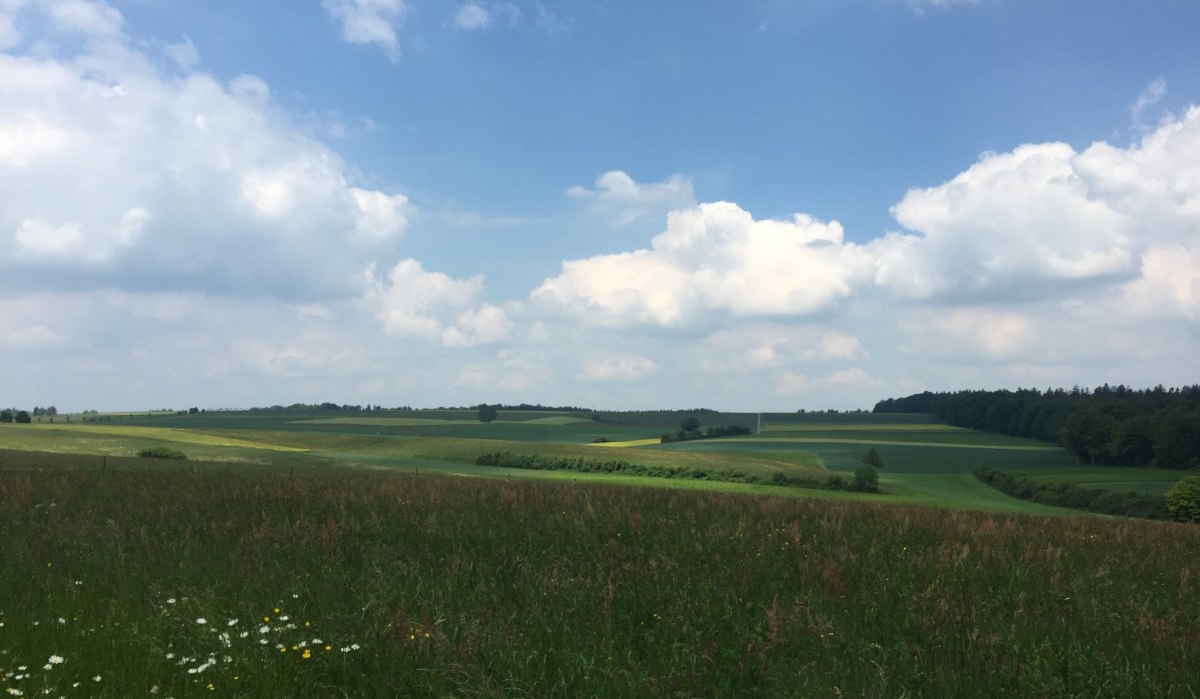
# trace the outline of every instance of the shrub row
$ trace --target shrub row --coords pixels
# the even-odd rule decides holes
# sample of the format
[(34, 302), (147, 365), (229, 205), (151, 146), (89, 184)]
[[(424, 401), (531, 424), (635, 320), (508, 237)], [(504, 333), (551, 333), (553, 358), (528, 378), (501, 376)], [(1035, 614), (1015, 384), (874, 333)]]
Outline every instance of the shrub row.
[(738, 469), (712, 471), (694, 467), (678, 467), (640, 464), (621, 459), (596, 459), (540, 455), (516, 454), (509, 452), (494, 452), (481, 455), (476, 460), (477, 465), (528, 470), (569, 471), (588, 473), (600, 473), (662, 478), (686, 479), (836, 490), (861, 490), (871, 492), (874, 488), (863, 487), (862, 479), (848, 480), (843, 475), (836, 475), (824, 480), (802, 475), (793, 475), (777, 472), (771, 476), (754, 475)]
[(981, 467), (973, 472), (977, 478), (992, 487), (1014, 497), (1033, 501), (1048, 505), (1084, 510), (1095, 513), (1152, 519), (1168, 520), (1172, 518), (1163, 495), (1140, 493), (1132, 491), (1116, 491), (1085, 488), (1069, 483), (1048, 484), (1014, 474)]
[(187, 458), (183, 452), (166, 447), (151, 447), (142, 449), (137, 454), (138, 457), (147, 458), (178, 460), (183, 460)]

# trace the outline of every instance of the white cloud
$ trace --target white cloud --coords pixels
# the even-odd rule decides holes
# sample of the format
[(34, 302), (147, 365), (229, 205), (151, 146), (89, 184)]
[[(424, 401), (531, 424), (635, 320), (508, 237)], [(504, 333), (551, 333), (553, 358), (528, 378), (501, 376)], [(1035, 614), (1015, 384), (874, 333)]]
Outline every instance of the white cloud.
[(485, 30), (500, 25), (514, 26), (520, 21), (521, 11), (515, 4), (508, 2), (497, 2), (489, 3), (472, 1), (462, 4), (456, 11), (452, 20), (453, 26), (457, 29), (465, 31)]
[(606, 172), (595, 180), (595, 189), (588, 189), (581, 186), (573, 186), (566, 191), (567, 195), (585, 202), (590, 212), (620, 224), (626, 224), (652, 216), (659, 216), (671, 210), (690, 208), (696, 203), (691, 181), (681, 175), (673, 175), (660, 183), (638, 184), (625, 172), (617, 170)]
[(351, 188), (350, 192), (358, 209), (358, 217), (354, 232), (372, 239), (382, 239), (402, 233), (408, 224), (405, 212), (409, 200), (403, 195), (388, 195), (383, 192)]
[(438, 340), (448, 347), (461, 347), (499, 342), (507, 337), (512, 324), (503, 309), (480, 301), (484, 278), (479, 276), (458, 280), (439, 272), (427, 272), (417, 260), (407, 259), (396, 264), (385, 279), (377, 279), (373, 270), (367, 271), (371, 288), (364, 298), (382, 323), (385, 330), (396, 335)]
[(467, 31), (485, 29), (491, 24), (492, 19), (488, 10), (479, 3), (469, 2), (460, 6), (454, 17), (453, 23), (456, 28)]
[(1159, 103), (1166, 94), (1167, 86), (1166, 80), (1160, 77), (1154, 80), (1144, 89), (1130, 109), (1131, 113), (1131, 123), (1135, 131), (1144, 134), (1153, 128), (1145, 122), (1145, 114), (1148, 109)]
[(59, 35), (41, 37), (36, 55), (0, 54), (0, 192), (0, 287), (50, 287), (65, 279), (118, 288), (210, 290), (230, 294), (297, 294), (308, 299), (361, 292), (361, 271), (404, 230), (411, 207), (403, 195), (351, 186), (339, 156), (294, 125), (273, 100), (268, 83), (252, 75), (239, 75), (225, 85), (202, 73), (175, 74), (191, 58), (187, 56), (167, 74), (122, 35), (120, 14), (104, 3), (33, 3), (8, 11), (11, 17), (46, 18), (106, 37), (104, 46), (78, 48), (69, 37), (63, 41), (70, 58), (56, 58)]
[(164, 53), (176, 63), (179, 68), (185, 71), (190, 71), (198, 64), (200, 59), (198, 51), (189, 37), (184, 36), (181, 41), (173, 44), (166, 44), (163, 48)]
[(876, 262), (875, 283), (902, 296), (968, 302), (1061, 298), (1083, 290), (1134, 281), (1147, 272), (1146, 257), (1163, 248), (1197, 249), (1196, 233), (1200, 225), (1200, 108), (1191, 108), (1184, 117), (1166, 122), (1130, 149), (1097, 142), (1079, 154), (1065, 144), (1024, 145), (1007, 154), (986, 154), (975, 165), (942, 186), (912, 191), (893, 209), (898, 221), (916, 234), (894, 233), (869, 245)]
[(409, 6), (402, 0), (322, 0), (323, 7), (340, 25), (343, 37), (346, 41), (356, 44), (377, 44), (393, 63), (400, 57), (400, 47), (398, 30)]
[(734, 330), (724, 329), (712, 333), (704, 342), (700, 369), (713, 374), (722, 374), (732, 370), (754, 370), (857, 360), (867, 355), (860, 339), (841, 330), (829, 328), (819, 324), (809, 324), (748, 322), (738, 325)]
[(100, 36), (115, 36), (120, 34), (123, 24), (123, 18), (117, 10), (106, 3), (93, 0), (45, 0), (41, 3), (50, 18), (60, 30), (77, 32), (82, 34)]
[(646, 357), (636, 356), (610, 357), (591, 360), (585, 363), (580, 374), (579, 379), (590, 382), (603, 382), (612, 381), (625, 382), (640, 381), (651, 375), (657, 368), (656, 363)]
[(18, 352), (33, 351), (39, 351), (64, 345), (66, 341), (60, 334), (43, 325), (24, 327), (9, 331), (5, 336), (5, 345), (7, 349)]
[(923, 324), (917, 332), (926, 333), (933, 331), (940, 335), (939, 343), (958, 354), (963, 350), (980, 352), (987, 356), (999, 358), (1030, 350), (1038, 338), (1038, 330), (1028, 317), (1020, 313), (976, 308), (968, 309), (950, 309), (937, 313), (930, 324)]
[(829, 310), (851, 294), (856, 278), (866, 274), (868, 261), (856, 245), (844, 243), (842, 227), (836, 222), (824, 223), (801, 214), (788, 221), (756, 221), (737, 205), (721, 202), (670, 213), (666, 230), (652, 241), (651, 249), (565, 262), (562, 275), (545, 281), (531, 294), (534, 301), (598, 324), (685, 326), (712, 312), (740, 316), (801, 316)]
[(14, 239), (16, 248), (15, 257), (22, 259), (78, 260), (88, 264), (101, 262), (111, 257), (117, 252), (134, 244), (151, 216), (145, 209), (135, 208), (126, 212), (116, 221), (97, 230), (86, 231), (80, 224), (72, 222), (55, 225), (36, 219), (25, 219), (17, 230)]
[(1189, 247), (1179, 245), (1155, 248), (1147, 252), (1143, 259), (1141, 278), (1124, 288), (1124, 311), (1145, 317), (1183, 317), (1194, 323), (1200, 323), (1200, 245)]

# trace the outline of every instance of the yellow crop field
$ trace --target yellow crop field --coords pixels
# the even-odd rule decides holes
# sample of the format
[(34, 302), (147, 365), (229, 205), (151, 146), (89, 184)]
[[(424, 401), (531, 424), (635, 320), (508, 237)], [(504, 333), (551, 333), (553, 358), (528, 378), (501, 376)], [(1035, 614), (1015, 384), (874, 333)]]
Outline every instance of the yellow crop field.
[(661, 444), (661, 438), (655, 438), (621, 441), (601, 442), (590, 444), (590, 446), (600, 447), (617, 448), (640, 447)]
[(64, 424), (29, 426), (33, 429), (64, 431), (101, 436), (114, 436), (152, 439), (180, 443), (220, 447), (239, 447), (284, 452), (305, 452), (309, 449), (246, 440), (199, 432), (193, 430), (155, 427), (114, 425), (110, 426)]

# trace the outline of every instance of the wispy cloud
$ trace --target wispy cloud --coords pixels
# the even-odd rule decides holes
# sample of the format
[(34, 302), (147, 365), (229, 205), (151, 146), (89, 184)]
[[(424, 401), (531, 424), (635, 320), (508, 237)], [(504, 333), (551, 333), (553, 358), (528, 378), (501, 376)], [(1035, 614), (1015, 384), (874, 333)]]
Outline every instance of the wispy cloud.
[(519, 21), (522, 14), (520, 8), (509, 2), (498, 2), (490, 3), (473, 1), (465, 3), (458, 8), (453, 17), (452, 24), (455, 28), (464, 31), (471, 31), (484, 30), (498, 26), (515, 26)]
[(677, 173), (659, 183), (639, 183), (623, 171), (615, 170), (604, 173), (596, 179), (594, 190), (575, 185), (566, 191), (567, 196), (586, 202), (590, 212), (620, 224), (626, 224), (652, 216), (660, 216), (671, 210), (691, 207), (696, 203), (691, 180)]
[(1146, 122), (1146, 114), (1148, 110), (1158, 104), (1167, 93), (1167, 81), (1160, 76), (1150, 83), (1142, 92), (1130, 108), (1131, 116), (1131, 125), (1135, 132), (1143, 135), (1154, 127)]
[(971, 5), (982, 5), (986, 0), (906, 0), (910, 8), (918, 15), (923, 14), (931, 10), (945, 10), (960, 6)]
[(356, 44), (374, 44), (379, 46), (393, 63), (399, 60), (400, 54), (400, 46), (398, 30), (408, 8), (404, 0), (322, 0), (323, 7), (340, 25), (343, 37), (348, 42)]

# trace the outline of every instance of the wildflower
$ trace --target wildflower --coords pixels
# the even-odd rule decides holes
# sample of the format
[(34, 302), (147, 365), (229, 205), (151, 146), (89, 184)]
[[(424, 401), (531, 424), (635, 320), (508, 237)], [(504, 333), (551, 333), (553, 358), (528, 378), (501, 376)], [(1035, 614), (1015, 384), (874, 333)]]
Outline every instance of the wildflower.
[(231, 627), (236, 625), (237, 624), (239, 620), (237, 619), (231, 619), (227, 622), (227, 626)]
[(61, 625), (65, 625), (67, 622), (65, 618), (59, 617), (56, 621)]
[(169, 598), (166, 600), (168, 604), (174, 604), (176, 603), (176, 599), (174, 598)]
[(23, 696), (24, 693), (20, 690), (15, 688), (7, 688), (6, 691), (9, 694), (13, 696)]
[(267, 625), (263, 625), (259, 628), (258, 632), (261, 634), (265, 634), (269, 632), (271, 628)]
[(311, 650), (306, 648), (303, 652), (302, 657), (303, 659), (307, 659), (311, 658)]
[(91, 679), (95, 682), (101, 682), (102, 678), (102, 676), (100, 675), (96, 675)]
[(289, 620), (291, 618), (287, 615), (279, 616), (279, 620), (285, 622)]
[(65, 662), (65, 658), (61, 656), (57, 655), (51, 655), (48, 660), (48, 664), (57, 665)]

